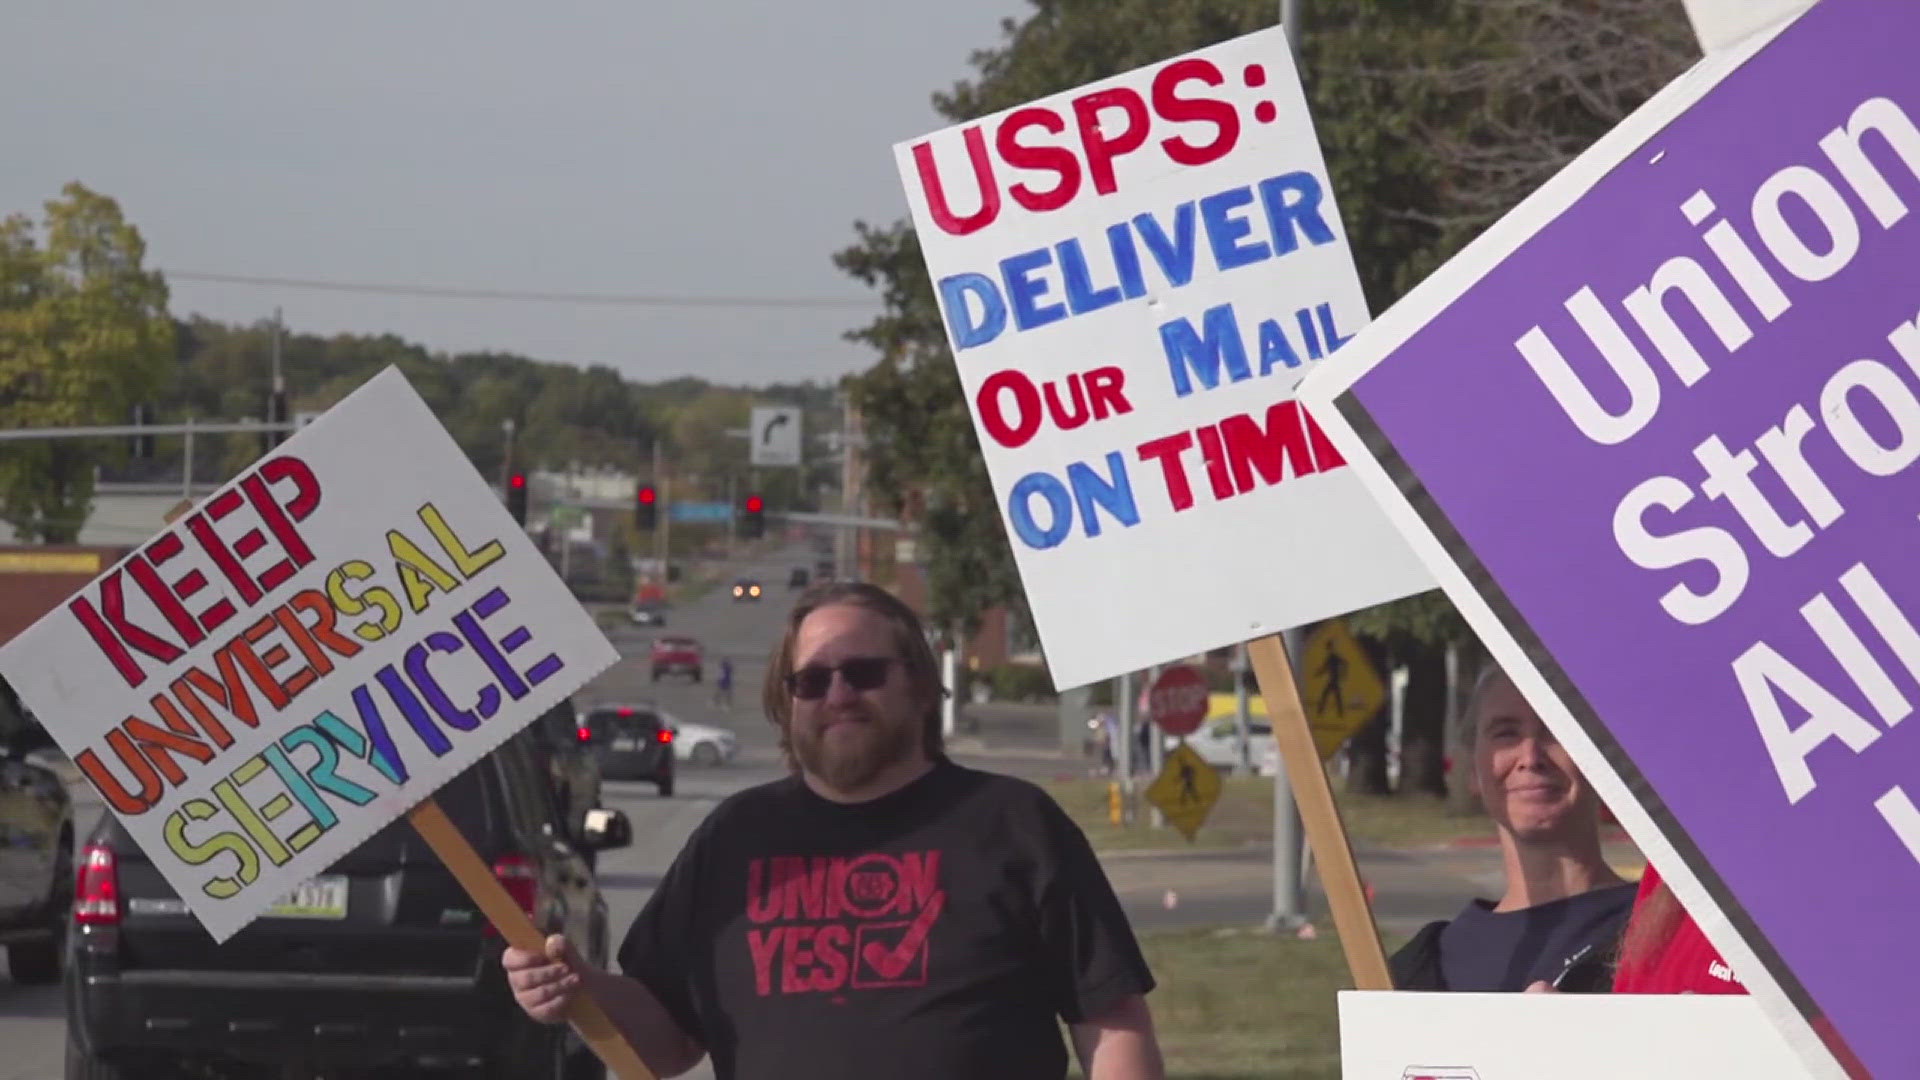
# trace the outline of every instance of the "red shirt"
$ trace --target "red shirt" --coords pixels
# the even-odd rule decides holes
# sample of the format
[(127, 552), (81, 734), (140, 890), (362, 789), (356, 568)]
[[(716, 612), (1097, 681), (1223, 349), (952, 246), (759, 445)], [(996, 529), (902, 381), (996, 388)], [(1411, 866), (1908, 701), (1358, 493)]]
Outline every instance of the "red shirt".
[[(1715, 994), (1747, 994), (1746, 988), (1701, 931), (1691, 916), (1683, 911), (1672, 933), (1663, 947), (1639, 963), (1622, 962), (1615, 971), (1614, 993), (1651, 994), (1688, 993)], [(1641, 880), (1634, 906), (1633, 919), (1639, 919), (1643, 905), (1660, 882), (1658, 874), (1649, 863)]]
[[(1621, 963), (1616, 969), (1613, 993), (1637, 994), (1699, 993), (1704, 994), (1748, 994), (1747, 989), (1735, 976), (1731, 968), (1708, 941), (1690, 915), (1682, 910), (1674, 929), (1664, 946), (1639, 964)], [(1869, 1075), (1827, 1017), (1815, 1015), (1807, 1018), (1813, 1030), (1832, 1052), (1850, 1077), (1866, 1080)], [(1649, 864), (1638, 888), (1632, 918), (1638, 918), (1647, 899), (1661, 881), (1656, 871)]]

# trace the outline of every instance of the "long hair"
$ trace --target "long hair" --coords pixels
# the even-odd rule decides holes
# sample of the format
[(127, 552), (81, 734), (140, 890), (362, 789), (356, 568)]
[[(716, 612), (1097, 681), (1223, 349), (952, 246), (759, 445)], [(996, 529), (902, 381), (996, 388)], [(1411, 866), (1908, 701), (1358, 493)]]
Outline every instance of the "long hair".
[(770, 659), (763, 687), (763, 705), (767, 718), (779, 735), (779, 744), (791, 770), (798, 767), (791, 750), (792, 699), (786, 681), (794, 669), (794, 647), (800, 627), (809, 615), (824, 607), (840, 605), (858, 607), (877, 614), (889, 623), (898, 656), (915, 697), (927, 703), (921, 719), (922, 747), (929, 760), (939, 761), (945, 757), (941, 703), (944, 691), (936, 656), (919, 617), (903, 602), (882, 587), (862, 582), (828, 582), (812, 587), (802, 594), (787, 618), (785, 630)]
[(1618, 963), (1622, 966), (1637, 966), (1646, 962), (1664, 948), (1677, 929), (1686, 912), (1663, 878), (1634, 910), (1621, 941)]

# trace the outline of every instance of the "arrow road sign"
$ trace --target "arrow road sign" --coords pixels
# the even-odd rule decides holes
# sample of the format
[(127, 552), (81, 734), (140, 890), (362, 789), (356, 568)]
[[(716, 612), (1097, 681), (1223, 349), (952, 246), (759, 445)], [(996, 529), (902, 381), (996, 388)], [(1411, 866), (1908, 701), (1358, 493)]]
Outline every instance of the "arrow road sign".
[(753, 466), (798, 466), (801, 462), (801, 415), (798, 407), (754, 407), (749, 429), (750, 445), (750, 461)]

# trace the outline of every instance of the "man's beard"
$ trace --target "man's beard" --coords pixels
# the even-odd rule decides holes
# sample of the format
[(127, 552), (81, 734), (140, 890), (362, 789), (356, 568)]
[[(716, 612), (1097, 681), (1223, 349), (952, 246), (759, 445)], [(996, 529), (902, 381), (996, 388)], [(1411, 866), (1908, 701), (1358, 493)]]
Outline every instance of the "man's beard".
[(919, 736), (917, 725), (908, 718), (888, 719), (860, 709), (851, 729), (837, 732), (830, 739), (824, 725), (803, 730), (793, 729), (791, 740), (793, 753), (802, 768), (831, 788), (840, 791), (856, 790), (873, 782), (890, 766), (910, 756)]

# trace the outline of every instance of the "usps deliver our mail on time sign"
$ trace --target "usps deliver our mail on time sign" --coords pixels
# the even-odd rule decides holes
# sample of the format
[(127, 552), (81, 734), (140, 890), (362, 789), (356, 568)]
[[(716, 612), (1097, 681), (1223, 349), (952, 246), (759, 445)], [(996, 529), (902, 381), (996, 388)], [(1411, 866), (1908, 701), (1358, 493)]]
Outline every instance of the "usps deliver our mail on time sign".
[(1077, 685), (1367, 606), (1430, 587), (1429, 578), (1292, 395), (1305, 372), (1331, 359), (1368, 318), (1352, 255), (1284, 34), (1274, 28), (897, 145), (896, 159), (1007, 530), (1056, 685)]

